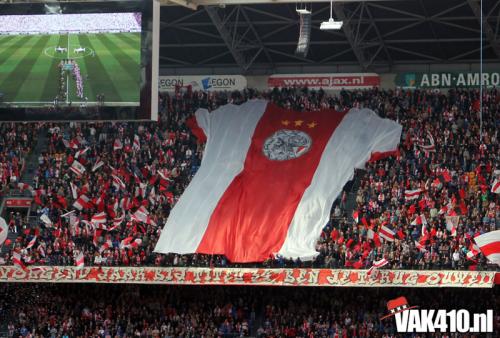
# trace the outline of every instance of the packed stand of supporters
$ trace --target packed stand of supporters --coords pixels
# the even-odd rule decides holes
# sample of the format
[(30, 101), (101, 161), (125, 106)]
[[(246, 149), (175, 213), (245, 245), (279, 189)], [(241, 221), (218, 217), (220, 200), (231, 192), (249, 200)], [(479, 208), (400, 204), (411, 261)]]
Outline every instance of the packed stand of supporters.
[(19, 225), (17, 242), (10, 244), (10, 262), (15, 252), (20, 256), (24, 264), (73, 265), (76, 257), (83, 256), (85, 265), (234, 266), (222, 256), (200, 255), (156, 255), (153, 250), (169, 212), (199, 167), (203, 153), (203, 144), (191, 133), (189, 120), (199, 106), (213, 110), (228, 102), (239, 104), (251, 98), (265, 98), (291, 109), (306, 111), (328, 108), (339, 110), (349, 107), (369, 107), (383, 117), (396, 120), (404, 126), (399, 150), (390, 157), (369, 163), (354, 176), (360, 187), (355, 198), (354, 212), (347, 212), (347, 195), (345, 190), (333, 207), (331, 220), (325, 227), (317, 246), (320, 255), (312, 262), (291, 261), (278, 257), (265, 261), (264, 266), (307, 266), (339, 268), (369, 268), (376, 259), (387, 258), (390, 267), (401, 269), (481, 269), (492, 268), (474, 244), (473, 238), (479, 234), (496, 229), (500, 222), (500, 209), (498, 194), (491, 193), (491, 184), (499, 169), (498, 129), (500, 120), (500, 95), (494, 88), (485, 93), (483, 101), (482, 140), (480, 136), (480, 121), (477, 109), (478, 92), (454, 90), (444, 93), (425, 91), (381, 91), (376, 89), (327, 95), (322, 91), (311, 91), (300, 89), (275, 90), (263, 93), (248, 90), (232, 93), (209, 93), (182, 91), (162, 96), (159, 122), (109, 123), (61, 123), (45, 125), (49, 136), (48, 151), (39, 157), (39, 168), (32, 185), (21, 187), (32, 191), (38, 219)]
[[(185, 287), (118, 285), (57, 285), (27, 284), (21, 285), (5, 284), (0, 287), (0, 331), (8, 337), (230, 337), (329, 337), (333, 338), (354, 337), (409, 337), (397, 333), (394, 318), (380, 319), (388, 314), (387, 302), (400, 296), (400, 289), (387, 289), (289, 288), (237, 287)], [(425, 309), (466, 309), (474, 313), (484, 313), (486, 309), (494, 309), (499, 307), (498, 289), (469, 290), (452, 288), (448, 289), (405, 290), (405, 296), (409, 304)], [(500, 315), (495, 312), (493, 320), (495, 333), (500, 329)], [(433, 333), (431, 337), (443, 337), (447, 334)], [(459, 337), (473, 337), (466, 333)]]
[(3, 15), (0, 19), (0, 33), (31, 33), (35, 32), (41, 34), (57, 34), (61, 32), (87, 32), (90, 30), (93, 32), (116, 32), (116, 30), (130, 32), (141, 32), (141, 22), (136, 13), (88, 13), (86, 14), (43, 15)]
[(36, 140), (38, 126), (35, 124), (11, 123), (0, 124), (0, 193), (5, 196), (6, 192), (5, 189), (8, 189), (11, 183), (14, 184), (18, 182), (23, 172), (26, 157), (31, 151), (35, 144)]

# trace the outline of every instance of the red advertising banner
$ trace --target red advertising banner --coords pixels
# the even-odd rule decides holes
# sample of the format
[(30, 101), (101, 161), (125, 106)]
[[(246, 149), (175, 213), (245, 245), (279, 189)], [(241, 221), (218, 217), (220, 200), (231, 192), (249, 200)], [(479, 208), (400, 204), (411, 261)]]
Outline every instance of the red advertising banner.
[(380, 85), (380, 76), (375, 73), (339, 73), (335, 74), (299, 74), (271, 75), (268, 79), (268, 88), (297, 87), (306, 87), (312, 89), (337, 90), (346, 89), (363, 89), (375, 87)]
[(87, 267), (79, 269), (75, 267), (29, 267), (26, 271), (13, 266), (0, 266), (0, 282), (98, 283), (195, 285), (300, 286), (359, 287), (452, 287), (489, 288), (493, 287), (495, 279), (495, 272), (489, 271), (430, 271), (400, 270), (379, 270), (375, 277), (367, 277), (367, 270), (317, 269), (251, 269), (221, 268), (188, 268), (106, 267)]
[(6, 198), (5, 205), (8, 207), (21, 207), (25, 208), (26, 207), (30, 207), (32, 201), (31, 199), (13, 198), (8, 198), (7, 200)]

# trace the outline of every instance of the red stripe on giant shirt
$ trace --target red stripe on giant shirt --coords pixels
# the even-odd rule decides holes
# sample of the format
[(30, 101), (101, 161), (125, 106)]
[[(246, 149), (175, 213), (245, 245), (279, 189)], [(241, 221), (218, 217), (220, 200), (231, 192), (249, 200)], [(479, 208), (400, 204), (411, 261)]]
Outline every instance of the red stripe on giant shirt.
[(495, 241), (488, 244), (486, 244), (480, 247), (481, 252), (486, 256), (488, 256), (494, 254), (500, 254), (500, 241)]
[[(332, 110), (326, 110), (304, 113), (287, 111), (272, 104), (268, 104), (265, 112), (257, 124), (242, 170), (234, 179), (223, 194), (210, 218), (208, 226), (196, 252), (211, 254), (224, 254), (232, 262), (250, 262), (263, 261), (279, 251), (285, 240), (289, 226), (293, 218), (298, 205), (306, 189), (310, 185), (327, 143), (348, 111), (342, 113)], [(281, 129), (298, 130), (305, 132), (312, 138), (312, 144), (308, 152), (297, 158), (283, 161), (270, 160), (262, 153), (265, 140)], [(295, 121), (304, 121), (300, 126), (295, 126)], [(288, 126), (284, 125), (282, 121), (289, 121)], [(316, 123), (314, 128), (307, 124)]]

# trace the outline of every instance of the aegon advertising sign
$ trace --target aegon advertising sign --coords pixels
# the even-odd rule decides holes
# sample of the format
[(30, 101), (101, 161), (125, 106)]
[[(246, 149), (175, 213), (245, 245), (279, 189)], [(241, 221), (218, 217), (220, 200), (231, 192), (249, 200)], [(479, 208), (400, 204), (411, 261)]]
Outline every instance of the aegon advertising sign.
[(310, 89), (338, 90), (345, 89), (365, 89), (375, 87), (380, 85), (380, 78), (378, 74), (372, 73), (338, 73), (334, 74), (295, 74), (273, 75), (268, 78), (268, 88), (306, 87)]
[[(438, 73), (401, 73), (396, 75), (396, 86), (406, 88), (452, 88), (456, 87), (465, 88), (472, 88), (480, 86), (480, 72), (440, 72)], [(500, 72), (486, 72), (482, 74), (482, 84), (487, 87), (500, 86)]]
[(245, 77), (240, 75), (209, 75), (205, 76), (201, 75), (202, 76), (159, 76), (159, 92), (171, 92), (175, 91), (176, 86), (181, 87), (186, 87), (191, 86), (193, 91), (229, 91), (242, 90), (247, 87), (247, 81)]
[(379, 270), (376, 276), (368, 276), (367, 270), (325, 269), (302, 269), (298, 268), (286, 269), (232, 268), (196, 268), (174, 267), (101, 267), (97, 266), (79, 268), (72, 266), (30, 266), (26, 270), (13, 266), (0, 266), (0, 282), (98, 283), (197, 285), (236, 285), (295, 286), (354, 287), (449, 287), (472, 288), (490, 288), (494, 286), (495, 280), (495, 271), (427, 271), (405, 270)]

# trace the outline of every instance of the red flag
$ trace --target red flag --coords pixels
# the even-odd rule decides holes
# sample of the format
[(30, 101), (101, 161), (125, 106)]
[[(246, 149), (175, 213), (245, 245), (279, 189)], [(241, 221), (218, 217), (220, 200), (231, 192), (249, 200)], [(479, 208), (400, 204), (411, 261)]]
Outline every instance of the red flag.
[(363, 265), (364, 262), (363, 261), (361, 257), (360, 259), (352, 264), (353, 268), (357, 269), (361, 269)]
[(63, 207), (61, 208), (67, 209), (68, 205), (66, 198), (63, 196), (58, 195), (57, 198), (58, 203)]
[(354, 210), (352, 216), (356, 223), (359, 223), (359, 213), (356, 209), (355, 212)]
[(398, 236), (400, 240), (403, 240), (405, 237), (405, 235), (403, 231), (401, 230), (403, 229), (399, 229), (397, 233)]
[(408, 212), (411, 216), (412, 215), (416, 212), (416, 206), (413, 204), (409, 207)]
[(331, 238), (334, 242), (338, 237), (339, 235), (339, 231), (335, 228), (334, 228), (331, 233)]

